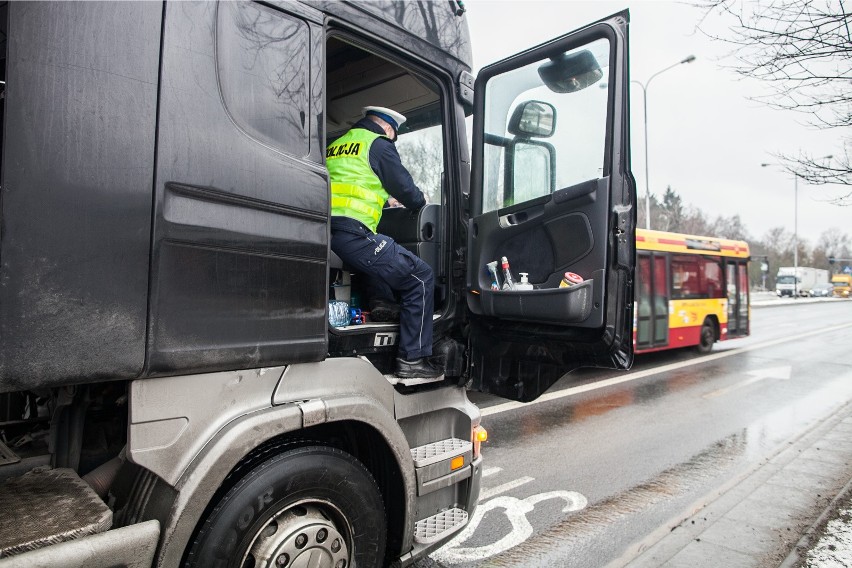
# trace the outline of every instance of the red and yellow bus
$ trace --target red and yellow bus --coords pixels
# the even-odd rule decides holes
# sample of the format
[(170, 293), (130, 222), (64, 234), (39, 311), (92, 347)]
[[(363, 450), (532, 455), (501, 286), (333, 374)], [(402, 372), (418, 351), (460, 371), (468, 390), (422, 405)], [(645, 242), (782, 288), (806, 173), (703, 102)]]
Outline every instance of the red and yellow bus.
[(696, 346), (701, 353), (709, 352), (715, 342), (749, 335), (750, 316), (748, 276), (749, 248), (747, 242), (710, 237), (637, 229), (636, 234), (637, 254), (633, 336), (635, 352), (640, 353), (692, 346)]

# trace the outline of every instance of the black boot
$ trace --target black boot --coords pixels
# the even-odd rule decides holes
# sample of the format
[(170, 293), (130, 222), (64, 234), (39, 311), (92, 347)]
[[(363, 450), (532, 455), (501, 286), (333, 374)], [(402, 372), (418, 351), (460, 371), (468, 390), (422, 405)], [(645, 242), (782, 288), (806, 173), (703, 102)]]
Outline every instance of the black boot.
[(395, 375), (400, 378), (440, 378), (444, 373), (444, 369), (441, 364), (430, 357), (422, 357), (412, 361), (408, 361), (401, 358), (396, 358)]
[(370, 321), (377, 322), (399, 322), (401, 308), (398, 304), (382, 300), (375, 300), (370, 302)]

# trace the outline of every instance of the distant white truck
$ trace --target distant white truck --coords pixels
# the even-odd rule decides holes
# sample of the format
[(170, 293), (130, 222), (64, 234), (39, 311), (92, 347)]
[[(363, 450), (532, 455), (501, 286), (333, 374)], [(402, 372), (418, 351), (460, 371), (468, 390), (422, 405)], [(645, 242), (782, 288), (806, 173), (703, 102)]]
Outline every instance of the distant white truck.
[(797, 293), (800, 296), (808, 296), (812, 288), (816, 285), (824, 283), (828, 283), (829, 275), (827, 270), (801, 266), (799, 267), (779, 267), (776, 279), (776, 293), (779, 297), (788, 296), (792, 296)]

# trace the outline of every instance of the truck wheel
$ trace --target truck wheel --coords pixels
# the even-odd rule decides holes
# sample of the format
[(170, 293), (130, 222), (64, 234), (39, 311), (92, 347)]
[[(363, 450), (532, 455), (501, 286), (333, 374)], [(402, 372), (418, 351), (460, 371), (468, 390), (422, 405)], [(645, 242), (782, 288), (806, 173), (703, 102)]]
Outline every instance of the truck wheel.
[(386, 529), (383, 501), (375, 481), (367, 469), (355, 458), (337, 449), (319, 446), (294, 449), (272, 457), (253, 468), (219, 499), (207, 516), (190, 545), (184, 565), (188, 567), (209, 568), (284, 568), (292, 566), (308, 566), (338, 568), (382, 566), (385, 549)]
[(705, 320), (700, 331), (699, 343), (697, 347), (698, 352), (705, 355), (711, 351), (715, 340), (715, 326), (711, 320), (705, 318)]

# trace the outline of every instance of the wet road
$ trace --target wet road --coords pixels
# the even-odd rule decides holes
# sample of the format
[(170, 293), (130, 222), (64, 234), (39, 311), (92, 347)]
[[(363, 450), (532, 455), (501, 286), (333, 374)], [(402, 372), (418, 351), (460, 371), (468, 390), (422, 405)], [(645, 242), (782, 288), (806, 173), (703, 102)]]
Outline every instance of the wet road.
[(472, 393), (471, 397), (483, 410), (483, 421), (490, 439), (483, 451), (486, 464), (479, 507), (468, 528), (451, 543), (416, 566), (544, 566), (577, 567), (618, 566), (627, 561), (643, 541), (648, 543), (730, 486), (852, 398), (852, 301), (841, 300), (819, 303), (752, 309), (752, 336), (717, 344), (707, 357), (688, 350), (638, 356), (632, 371), (618, 373), (583, 370), (566, 376), (536, 403), (522, 405)]

